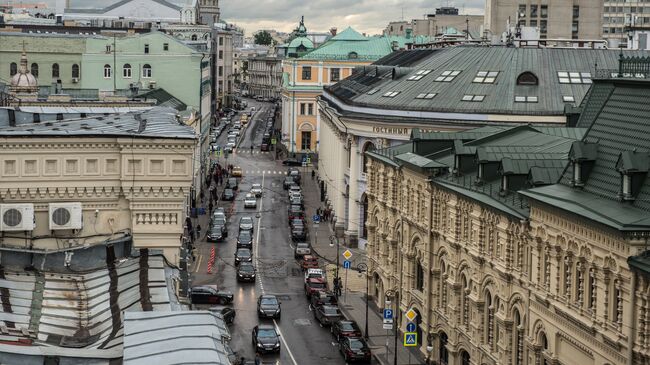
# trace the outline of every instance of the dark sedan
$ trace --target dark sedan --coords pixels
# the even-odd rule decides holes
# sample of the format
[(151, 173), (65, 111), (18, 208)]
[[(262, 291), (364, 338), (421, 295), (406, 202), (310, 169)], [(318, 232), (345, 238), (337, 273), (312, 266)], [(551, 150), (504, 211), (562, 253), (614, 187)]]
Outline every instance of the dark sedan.
[(371, 360), (371, 351), (364, 339), (359, 337), (345, 337), (339, 343), (339, 347), (340, 351), (343, 355), (346, 363), (353, 362), (362, 362), (369, 363)]
[(280, 352), (280, 342), (279, 335), (277, 331), (273, 325), (258, 325), (260, 326), (255, 326), (252, 332), (252, 342), (256, 352)]
[(282, 162), (282, 164), (286, 166), (302, 166), (302, 162), (296, 159), (287, 159)]
[(237, 281), (241, 281), (254, 282), (256, 277), (256, 270), (252, 263), (248, 262), (242, 262), (239, 266), (237, 270)]
[(232, 178), (228, 178), (226, 184), (226, 188), (237, 190), (238, 188), (238, 182), (237, 178), (231, 177)]
[(246, 248), (239, 248), (241, 249), (237, 249), (236, 253), (234, 254), (235, 258), (235, 265), (239, 265), (242, 262), (252, 262), (252, 254), (250, 250)]
[(337, 305), (337, 299), (333, 292), (327, 291), (318, 291), (311, 295), (310, 303), (313, 308), (323, 305)]
[(209, 311), (220, 314), (222, 315), (224, 320), (226, 324), (231, 325), (234, 321), (236, 316), (236, 312), (234, 308), (226, 306), (220, 305), (212, 307), (211, 308), (210, 306)]
[(340, 320), (342, 315), (338, 307), (330, 305), (322, 305), (315, 308), (314, 312), (314, 317), (318, 320), (320, 324), (324, 326), (331, 325), (332, 323)]
[(225, 188), (222, 195), (222, 200), (229, 201), (230, 201), (234, 200), (235, 196), (234, 190), (233, 190), (229, 188)]
[(289, 176), (286, 176), (283, 182), (283, 188), (284, 190), (288, 190), (291, 185), (295, 184), (295, 182), (293, 178)]
[(291, 235), (293, 240), (296, 241), (306, 241), (307, 239), (307, 232), (306, 227), (302, 226), (294, 226), (291, 230)]
[(275, 295), (261, 295), (258, 299), (257, 305), (258, 315), (259, 318), (268, 318), (281, 319), (281, 309), (280, 302)]
[(224, 231), (225, 231), (225, 227), (223, 225), (215, 224), (210, 227), (210, 228), (207, 234), (207, 236), (206, 240), (209, 242), (218, 242), (223, 240), (225, 236)]
[(288, 209), (288, 215), (289, 221), (296, 219), (304, 220), (305, 215), (303, 209), (301, 205), (290, 205)]
[(192, 287), (190, 291), (190, 297), (193, 304), (225, 304), (232, 303), (234, 298), (233, 293), (219, 290), (214, 286), (208, 285), (200, 286)]
[(362, 337), (361, 331), (359, 327), (355, 321), (345, 320), (342, 320), (332, 323), (331, 329), (331, 333), (338, 343), (341, 341), (343, 337)]
[(242, 230), (241, 232), (240, 230), (237, 240), (237, 248), (247, 248), (252, 250), (253, 242), (252, 232), (248, 230)]

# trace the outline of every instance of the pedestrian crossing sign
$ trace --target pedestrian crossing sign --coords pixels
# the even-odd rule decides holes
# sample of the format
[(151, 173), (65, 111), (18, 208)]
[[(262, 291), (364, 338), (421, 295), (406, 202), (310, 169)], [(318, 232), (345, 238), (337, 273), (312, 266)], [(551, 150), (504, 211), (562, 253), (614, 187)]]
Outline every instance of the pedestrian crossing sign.
[(417, 333), (415, 332), (405, 332), (404, 335), (404, 346), (407, 347), (413, 347), (417, 346)]

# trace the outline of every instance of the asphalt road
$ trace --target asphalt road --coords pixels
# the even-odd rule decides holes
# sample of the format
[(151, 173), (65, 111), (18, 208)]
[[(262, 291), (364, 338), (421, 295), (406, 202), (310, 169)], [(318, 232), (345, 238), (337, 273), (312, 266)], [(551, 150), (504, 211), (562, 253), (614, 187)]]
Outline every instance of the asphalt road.
[[(272, 105), (248, 100), (248, 108), (255, 106), (257, 111), (240, 141), (238, 150), (228, 158), (227, 163), (242, 167), (244, 174), (239, 183), (239, 192), (233, 204), (218, 204), (231, 210), (229, 218), (229, 234), (226, 242), (212, 243), (201, 242), (198, 246), (197, 265), (193, 270), (193, 285), (215, 284), (234, 293), (234, 307), (237, 313), (234, 324), (230, 328), (232, 336), (231, 347), (242, 356), (251, 359), (256, 355), (250, 339), (253, 327), (263, 322), (274, 323), (281, 333), (281, 350), (279, 355), (263, 355), (264, 364), (300, 365), (305, 364), (344, 364), (342, 357), (334, 344), (328, 328), (321, 328), (310, 312), (303, 288), (303, 275), (293, 255), (286, 211), (288, 203), (287, 193), (281, 187), (287, 169), (274, 159), (275, 152), (261, 153), (259, 148), (266, 123), (266, 117), (271, 115)], [(234, 261), (239, 218), (246, 215), (251, 216), (255, 219), (253, 255), (258, 274), (255, 283), (237, 283)], [(276, 294), (281, 301), (282, 315), (280, 320), (259, 320), (256, 311), (257, 297), (262, 294)], [(243, 208), (243, 198), (253, 183), (262, 183), (264, 189), (263, 196), (258, 198), (257, 209)], [(207, 263), (212, 245), (216, 248), (217, 259), (212, 274), (207, 274)], [(218, 139), (218, 144), (225, 145), (226, 131)], [(252, 155), (250, 149), (251, 142), (255, 146)], [(222, 156), (219, 162), (225, 162)]]

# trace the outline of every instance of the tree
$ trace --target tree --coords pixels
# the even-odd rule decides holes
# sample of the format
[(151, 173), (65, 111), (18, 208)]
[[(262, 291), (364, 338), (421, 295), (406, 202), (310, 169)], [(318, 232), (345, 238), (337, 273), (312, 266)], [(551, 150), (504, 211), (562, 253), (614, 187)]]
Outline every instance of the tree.
[(254, 35), (254, 43), (260, 45), (271, 45), (273, 41), (271, 35), (268, 31), (264, 30), (259, 32)]

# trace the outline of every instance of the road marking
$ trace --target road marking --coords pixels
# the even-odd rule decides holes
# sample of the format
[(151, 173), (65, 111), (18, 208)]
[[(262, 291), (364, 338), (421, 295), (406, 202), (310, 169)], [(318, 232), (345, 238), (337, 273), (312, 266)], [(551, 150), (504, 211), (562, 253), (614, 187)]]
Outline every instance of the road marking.
[(197, 273), (200, 267), (201, 262), (202, 258), (202, 256), (200, 253), (197, 262), (196, 260), (196, 265), (194, 269), (194, 272)]
[(279, 326), (278, 325), (276, 320), (274, 319), (273, 318), (273, 322), (277, 330), (281, 340), (294, 365), (298, 365), (287, 343), (284, 338), (284, 336), (281, 331)]

